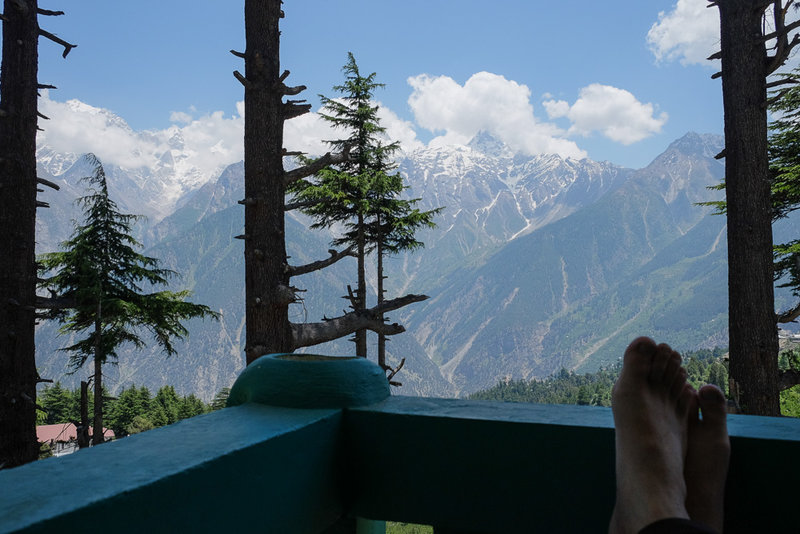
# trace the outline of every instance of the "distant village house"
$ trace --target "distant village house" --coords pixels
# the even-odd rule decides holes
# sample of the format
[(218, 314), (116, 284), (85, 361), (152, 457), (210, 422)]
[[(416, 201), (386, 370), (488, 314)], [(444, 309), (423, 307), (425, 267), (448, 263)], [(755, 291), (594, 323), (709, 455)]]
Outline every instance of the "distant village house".
[[(54, 457), (72, 453), (79, 448), (77, 439), (78, 435), (76, 426), (71, 423), (58, 423), (60, 424), (42, 425), (36, 427), (37, 437), (38, 442), (44, 444), (49, 444)], [(112, 430), (103, 428), (104, 441), (108, 441), (115, 438), (115, 434)], [(92, 432), (91, 426), (89, 432), (90, 436)]]

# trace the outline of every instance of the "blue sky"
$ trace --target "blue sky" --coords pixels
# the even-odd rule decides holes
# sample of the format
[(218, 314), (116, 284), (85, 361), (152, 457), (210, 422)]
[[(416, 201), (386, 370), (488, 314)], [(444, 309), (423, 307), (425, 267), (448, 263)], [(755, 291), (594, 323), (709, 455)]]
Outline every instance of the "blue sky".
[[(555, 151), (567, 156), (607, 160), (630, 167), (644, 167), (672, 141), (689, 131), (722, 133), (721, 89), (719, 80), (710, 80), (715, 65), (702, 59), (716, 50), (718, 20), (704, 0), (634, 0), (557, 2), (446, 0), (285, 0), (282, 27), (282, 66), (292, 72), (288, 84), (309, 86), (303, 95), (318, 109), (317, 93), (332, 96), (331, 86), (341, 82), (346, 53), (352, 50), (363, 72), (374, 72), (387, 87), (376, 94), (396, 135), (409, 150), (427, 143), (464, 143), (478, 129), (488, 129), (525, 153)], [(102, 139), (109, 157), (134, 149), (122, 137), (104, 134), (106, 125), (74, 119), (70, 114), (100, 107), (124, 119), (135, 132), (191, 128), (191, 137), (212, 145), (216, 136), (231, 146), (219, 151), (234, 160), (242, 88), (230, 73), (244, 65), (227, 50), (244, 50), (243, 1), (182, 0), (121, 2), (85, 0), (60, 5), (39, 2), (46, 8), (66, 10), (65, 17), (41, 17), (40, 25), (79, 46), (64, 60), (60, 48), (42, 39), (40, 49), (40, 82), (58, 86), (44, 96), (43, 111), (53, 113), (53, 121), (44, 124), (46, 141), (79, 150), (79, 140)], [(287, 148), (309, 148), (317, 127), (312, 115), (288, 122)], [(66, 110), (61, 104), (73, 99), (87, 105)]]

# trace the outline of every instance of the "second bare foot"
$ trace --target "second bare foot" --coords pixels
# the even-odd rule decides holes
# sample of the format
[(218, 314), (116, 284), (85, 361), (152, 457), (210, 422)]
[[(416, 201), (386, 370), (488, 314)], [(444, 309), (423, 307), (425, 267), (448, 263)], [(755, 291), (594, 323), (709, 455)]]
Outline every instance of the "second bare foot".
[(681, 357), (666, 344), (656, 345), (652, 339), (642, 337), (633, 341), (625, 352), (622, 372), (612, 392), (612, 404), (615, 427), (616, 453), (617, 499), (609, 529), (611, 533), (636, 533), (649, 524), (664, 518), (690, 518), (685, 506), (687, 493), (684, 477), (684, 463), (687, 447), (687, 430), (690, 405), (695, 393), (686, 382), (686, 371), (681, 366)]

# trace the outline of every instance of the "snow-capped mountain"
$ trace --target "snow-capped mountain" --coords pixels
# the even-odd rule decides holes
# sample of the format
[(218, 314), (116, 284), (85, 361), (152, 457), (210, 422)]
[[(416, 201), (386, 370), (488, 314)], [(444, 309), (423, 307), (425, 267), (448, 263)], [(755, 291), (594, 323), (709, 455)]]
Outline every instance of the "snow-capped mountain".
[[(59, 120), (58, 114), (65, 112), (57, 106), (65, 106), (74, 120), (91, 123), (93, 131), (106, 132), (98, 139), (85, 140), (80, 146), (92, 146), (96, 156), (103, 161), (111, 192), (124, 210), (147, 216), (155, 223), (172, 213), (181, 199), (206, 183), (215, 180), (227, 165), (225, 159), (230, 157), (218, 143), (206, 151), (191, 147), (198, 143), (185, 143), (184, 130), (175, 124), (161, 131), (134, 131), (125, 120), (104, 109), (94, 107), (76, 100), (71, 100), (63, 104), (56, 104), (45, 98), (44, 103), (46, 113), (54, 116), (54, 120), (47, 123), (37, 139), (37, 159), (40, 170), (46, 176), (57, 178), (70, 172), (84, 155), (70, 150), (69, 140), (80, 135), (81, 124), (72, 124), (66, 120)], [(49, 141), (50, 128), (60, 134), (51, 136), (62, 146), (55, 148)], [(55, 106), (51, 111), (47, 106)]]
[(427, 148), (413, 152), (400, 161), (398, 170), (406, 179), (410, 197), (420, 198), (420, 205), (426, 209), (444, 207), (437, 219), (438, 228), (421, 234), (427, 250), (426, 254), (404, 258), (413, 265), (404, 265), (404, 272), (412, 273), (417, 282), (427, 286), (430, 271), (421, 268), (421, 261), (430, 261), (432, 255), (437, 256), (437, 262), (448, 270), (458, 268), (466, 262), (474, 263), (488, 253), (510, 241), (569, 215), (599, 199), (602, 195), (623, 183), (631, 171), (608, 163), (600, 163), (589, 160), (565, 159), (557, 155), (526, 156), (514, 153), (500, 141), (485, 132), (480, 132), (468, 145)]
[[(391, 320), (407, 325), (408, 332), (390, 340), (390, 363), (406, 357), (401, 394), (460, 395), (507, 378), (544, 376), (560, 368), (593, 367), (610, 362), (619, 344), (637, 328), (676, 333), (688, 349), (724, 339), (724, 285), (720, 218), (711, 218), (693, 203), (714, 196), (705, 188), (720, 180), (722, 165), (711, 157), (719, 151), (720, 137), (690, 134), (675, 142), (647, 168), (635, 171), (595, 161), (518, 155), (484, 132), (466, 146), (432, 147), (407, 154), (398, 162), (412, 198), (420, 198), (421, 208), (445, 207), (437, 219), (438, 228), (419, 233), (426, 248), (387, 259), (389, 298), (408, 292), (429, 294), (430, 300), (393, 314)], [(178, 172), (179, 140), (175, 139), (169, 155), (135, 171), (115, 166), (108, 174), (113, 197), (125, 212), (157, 214), (140, 232), (152, 246), (146, 253), (162, 258), (166, 266), (186, 275), (183, 284), (194, 292), (193, 299), (223, 313), (221, 322), (190, 324), (190, 338), (179, 350), (181, 356), (165, 360), (154, 350), (121, 354), (115, 383), (108, 382), (113, 391), (133, 382), (157, 388), (166, 382), (208, 398), (230, 383), (243, 364), (244, 327), (242, 243), (232, 238), (243, 229), (243, 170), (241, 162), (230, 166), (209, 181)], [(57, 235), (67, 229), (72, 198), (81, 193), (76, 181), (86, 170), (82, 158), (40, 149), (40, 168), (62, 186), (62, 191), (46, 193), (53, 209), (39, 212), (39, 251), (53, 250)], [(319, 273), (292, 280), (307, 291), (304, 302), (291, 311), (294, 321), (314, 321), (341, 314), (346, 286), (354, 282), (353, 262), (345, 260)], [(308, 230), (297, 216), (287, 216), (287, 247), (293, 264), (325, 258), (331, 234)], [(39, 329), (39, 367), (44, 376), (61, 378), (65, 357), (54, 350), (63, 344), (50, 324)], [(342, 341), (313, 348), (320, 353), (343, 354), (353, 351), (350, 343)], [(687, 307), (701, 305), (709, 318), (687, 323)]]

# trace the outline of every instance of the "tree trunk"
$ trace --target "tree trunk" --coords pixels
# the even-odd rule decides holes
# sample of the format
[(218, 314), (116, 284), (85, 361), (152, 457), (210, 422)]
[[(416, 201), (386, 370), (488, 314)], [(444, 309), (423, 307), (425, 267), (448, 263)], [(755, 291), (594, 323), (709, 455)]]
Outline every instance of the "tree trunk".
[(81, 449), (89, 447), (89, 435), (88, 430), (89, 426), (88, 407), (88, 382), (84, 381), (81, 381), (80, 400), (80, 421), (79, 426), (77, 429), (77, 440), (79, 449)]
[(93, 360), (94, 364), (94, 399), (93, 414), (92, 437), (92, 446), (103, 443), (104, 439), (103, 432), (103, 401), (102, 378), (102, 368), (103, 356), (101, 352), (101, 343), (102, 327), (101, 314), (102, 310), (100, 302), (98, 305), (98, 316), (95, 322), (95, 351)]
[(293, 300), (293, 294), (289, 286), (288, 268), (285, 246), (284, 221), (284, 172), (282, 160), (283, 126), (281, 80), (279, 76), (279, 20), (282, 14), (280, 0), (245, 0), (246, 49), (245, 56), (245, 123), (244, 142), (245, 196), (251, 201), (245, 204), (245, 234), (244, 238), (246, 297), (246, 363), (251, 363), (262, 354), (292, 351), (292, 333), (288, 317), (288, 306)]
[(730, 374), (734, 386), (731, 393), (746, 414), (779, 415), (777, 352), (778, 348), (774, 304), (773, 281), (772, 218), (767, 149), (766, 84), (766, 64), (767, 56), (762, 34), (762, 16), (764, 3), (751, 0), (724, 0), (719, 2), (721, 26), (722, 82), (725, 123), (726, 169), (725, 174), (728, 230)]
[[(377, 265), (377, 305), (379, 309), (384, 301), (384, 292), (383, 283), (384, 279), (383, 270), (383, 235), (379, 235), (376, 243)], [(386, 337), (384, 333), (378, 332), (378, 364), (382, 369), (386, 370)], [(379, 320), (384, 322), (384, 312), (379, 312)], [(381, 222), (380, 214), (377, 219), (376, 227), (380, 228)]]
[[(357, 275), (358, 280), (357, 295), (355, 306), (357, 313), (366, 309), (366, 284), (365, 261), (365, 247), (364, 216), (359, 213), (357, 221), (358, 226)], [(367, 359), (367, 329), (359, 329), (355, 334), (356, 355)]]
[(5, 0), (3, 8), (2, 37), (2, 63), (0, 75), (0, 419), (2, 426), (0, 433), (0, 468), (16, 466), (37, 459), (38, 453), (35, 425), (36, 368), (34, 343), (36, 270), (35, 265), (36, 170), (35, 145), (37, 122), (37, 91), (38, 29), (36, 0), (15, 1)]

